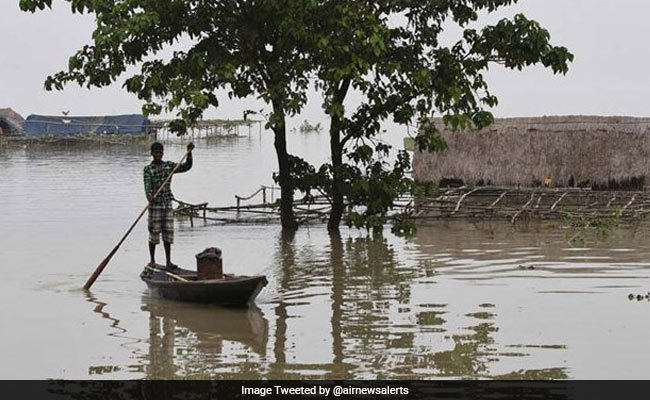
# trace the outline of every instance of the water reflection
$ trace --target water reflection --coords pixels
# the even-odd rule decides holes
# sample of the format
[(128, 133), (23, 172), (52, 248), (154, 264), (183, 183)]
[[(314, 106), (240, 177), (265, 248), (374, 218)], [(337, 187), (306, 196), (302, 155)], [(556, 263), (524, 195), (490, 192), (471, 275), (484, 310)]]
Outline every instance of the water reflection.
[[(625, 269), (592, 260), (569, 266), (564, 259), (576, 253), (576, 249), (562, 247), (560, 235), (533, 231), (521, 232), (508, 241), (509, 231), (484, 232), (466, 227), (449, 227), (447, 236), (434, 231), (407, 242), (388, 236), (325, 234), (321, 232), (277, 233), (275, 252), (270, 260), (269, 290), (274, 293), (270, 302), (250, 309), (231, 309), (174, 302), (147, 296), (141, 297), (142, 310), (147, 318), (149, 336), (137, 357), (139, 366), (92, 366), (89, 375), (139, 370), (149, 379), (197, 378), (278, 379), (405, 379), (447, 377), (452, 378), (563, 379), (574, 377), (566, 363), (567, 353), (580, 348), (580, 343), (565, 339), (556, 326), (563, 323), (570, 327), (576, 317), (564, 312), (568, 296), (580, 307), (583, 295), (591, 296), (606, 287), (619, 289), (626, 287), (616, 279), (625, 279), (647, 269), (637, 254), (617, 248), (589, 249), (587, 253), (599, 258), (610, 252), (621, 253), (620, 262), (631, 264)], [(96, 313), (110, 322), (109, 336), (128, 337), (119, 320), (107, 312), (105, 302), (91, 298)], [(599, 279), (601, 273), (607, 273), (608, 285), (596, 284), (594, 280), (566, 280), (567, 277), (592, 276)], [(464, 239), (464, 247), (454, 243), (461, 235)], [(536, 268), (520, 268), (522, 263)]]
[[(92, 365), (88, 367), (88, 375), (107, 375), (126, 370), (133, 372), (141, 371), (147, 379), (210, 378), (216, 376), (226, 377), (242, 374), (251, 379), (261, 378), (257, 372), (259, 365), (253, 362), (240, 362), (241, 356), (254, 354), (262, 360), (266, 357), (269, 334), (268, 322), (259, 308), (255, 306), (245, 309), (208, 306), (169, 301), (146, 295), (142, 299), (142, 311), (148, 314), (149, 324), (149, 337), (145, 340), (131, 338), (127, 334), (127, 330), (120, 325), (120, 320), (106, 311), (107, 304), (88, 293), (88, 301), (96, 305), (92, 311), (110, 322), (111, 331), (106, 335), (122, 339), (122, 345), (133, 347), (135, 356), (140, 362), (136, 365), (125, 366), (117, 365)], [(139, 351), (143, 347), (133, 345), (147, 341), (146, 352)]]
[[(149, 313), (149, 325), (150, 335), (146, 374), (147, 379), (169, 379), (183, 377), (193, 378), (236, 375), (240, 374), (252, 379), (256, 378), (259, 362), (265, 358), (269, 331), (268, 322), (258, 307), (254, 306), (248, 309), (208, 306), (176, 302), (144, 296), (142, 310)], [(242, 360), (240, 355), (246, 355), (246, 359)]]
[(331, 375), (327, 378), (333, 378), (339, 376), (350, 376), (354, 366), (344, 362), (345, 356), (343, 349), (344, 340), (343, 325), (345, 285), (344, 277), (345, 273), (344, 250), (343, 242), (339, 232), (331, 232), (329, 236), (330, 246), (330, 262), (332, 270), (331, 297), (332, 302), (331, 309), (332, 316), (331, 319), (332, 344), (333, 364)]
[[(284, 367), (286, 363), (287, 321), (288, 316), (287, 311), (287, 304), (284, 300), (280, 300), (274, 310), (275, 312), (275, 330), (273, 351), (274, 355), (274, 361), (270, 366), (269, 379), (280, 379), (284, 376)], [(290, 290), (292, 279), (292, 269), (295, 269), (296, 261), (295, 252), (293, 243), (296, 232), (288, 232), (282, 231), (280, 235), (278, 261), (276, 264), (280, 265), (277, 286), (286, 299)]]
[(104, 302), (95, 297), (92, 292), (84, 291), (87, 298), (87, 301), (96, 305), (93, 311), (101, 316), (101, 318), (106, 319), (110, 321), (110, 327), (118, 332), (112, 332), (107, 335), (111, 336), (117, 336), (118, 333), (125, 334), (128, 331), (120, 326), (119, 327), (120, 320), (116, 318), (112, 317), (110, 313), (103, 309), (108, 305)]
[[(95, 288), (98, 296), (80, 302), (78, 288), (143, 205), (141, 168), (150, 160), (146, 146), (35, 147), (0, 149), (0, 208), (0, 264), (4, 265), (0, 290), (9, 301), (0, 302), (0, 314), (11, 329), (0, 330), (0, 353), (9, 361), (0, 365), (0, 373), (7, 378), (203, 378), (369, 378), (502, 377), (507, 378), (648, 379), (643, 356), (650, 354), (648, 302), (628, 301), (628, 295), (646, 294), (650, 287), (650, 230), (647, 223), (615, 230), (604, 239), (586, 233), (579, 244), (559, 223), (537, 224), (522, 220), (515, 225), (487, 221), (473, 225), (464, 221), (422, 226), (415, 237), (405, 241), (386, 232), (384, 236), (368, 236), (355, 230), (343, 230), (341, 235), (328, 235), (325, 226), (306, 227), (293, 234), (281, 234), (277, 225), (239, 226), (210, 224), (193, 229), (180, 222), (174, 251), (179, 260), (193, 260), (197, 250), (217, 244), (228, 256), (234, 272), (252, 274), (264, 269), (270, 281), (252, 314), (141, 298), (145, 285), (136, 277), (146, 257), (146, 225), (137, 226)], [(218, 206), (232, 204), (234, 194), (248, 194), (271, 179), (269, 174), (276, 166), (272, 140), (246, 138), (210, 144), (198, 143), (193, 171), (174, 182), (174, 190), (181, 200)], [(300, 136), (309, 142), (295, 148), (321, 158), (324, 136)], [(166, 146), (166, 157), (174, 161), (184, 153), (181, 143)]]
[[(414, 275), (404, 271), (398, 271), (395, 251), (383, 237), (360, 237), (343, 239), (339, 233), (331, 233), (326, 239), (329, 245), (319, 249), (314, 249), (298, 240), (295, 233), (280, 233), (275, 261), (278, 269), (273, 279), (282, 299), (275, 305), (274, 360), (270, 368), (269, 378), (306, 377), (339, 379), (344, 378), (359, 377), (358, 373), (366, 369), (358, 356), (375, 354), (375, 345), (385, 336), (391, 336), (391, 340), (409, 347), (411, 332), (387, 331), (390, 327), (390, 317), (387, 313), (393, 301), (409, 303), (409, 281)], [(330, 313), (329, 324), (325, 324), (327, 312)]]
[[(276, 280), (283, 298), (275, 307), (276, 322), (274, 352), (275, 358), (269, 377), (313, 377), (337, 379), (444, 377), (486, 377), (496, 375), (493, 366), (507, 359), (529, 357), (530, 353), (501, 348), (496, 342), (495, 335), (499, 330), (495, 304), (481, 302), (458, 317), (445, 303), (431, 303), (428, 297), (435, 297), (436, 283), (430, 270), (419, 263), (409, 264), (399, 260), (398, 249), (383, 236), (364, 236), (343, 238), (340, 234), (330, 234), (328, 238), (329, 247), (317, 255), (292, 235), (280, 236), (276, 261), (282, 272)], [(564, 367), (532, 368), (508, 371), (500, 375), (505, 378), (525, 378), (531, 376), (540, 379), (568, 377)], [(328, 337), (320, 339), (322, 314), (312, 315), (301, 311), (305, 303), (318, 310), (325, 300), (329, 300), (330, 330)], [(332, 359), (328, 362), (305, 362), (295, 338), (302, 326), (311, 326), (304, 341), (312, 345), (310, 351), (315, 359)], [(317, 345), (323, 341), (331, 341), (331, 351)], [(323, 285), (329, 286), (327, 292), (322, 291)], [(301, 318), (304, 323), (292, 322)]]
[[(121, 347), (130, 348), (133, 354), (137, 354), (140, 348), (139, 344), (144, 340), (129, 336), (127, 329), (121, 326), (121, 321), (106, 310), (108, 308), (108, 304), (98, 298), (91, 292), (85, 291), (86, 301), (95, 305), (92, 311), (100, 316), (101, 318), (110, 322), (109, 326), (110, 330), (106, 335), (110, 337), (119, 339)], [(110, 364), (108, 365), (92, 365), (88, 366), (88, 376), (100, 376), (104, 377), (105, 375), (118, 373), (126, 369), (133, 372), (143, 370), (139, 365), (132, 365), (127, 368), (117, 365)]]

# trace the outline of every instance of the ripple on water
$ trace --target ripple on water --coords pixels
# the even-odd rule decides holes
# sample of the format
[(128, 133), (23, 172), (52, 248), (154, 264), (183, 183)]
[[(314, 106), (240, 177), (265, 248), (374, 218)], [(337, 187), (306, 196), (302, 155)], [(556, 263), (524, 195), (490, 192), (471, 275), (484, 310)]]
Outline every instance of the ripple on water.
[[(322, 225), (282, 236), (278, 226), (250, 226), (204, 225), (192, 227), (179, 221), (174, 256), (192, 263), (198, 250), (214, 244), (223, 249), (227, 267), (240, 274), (265, 273), (269, 281), (253, 309), (241, 310), (169, 302), (151, 297), (136, 276), (147, 257), (145, 226), (140, 225), (111, 262), (111, 267), (93, 287), (93, 301), (88, 304), (74, 282), (83, 283), (132, 218), (130, 210), (141, 208), (141, 171), (148, 158), (146, 148), (108, 151), (20, 151), (1, 161), (3, 193), (0, 199), (12, 231), (0, 224), (7, 248), (0, 252), (5, 278), (0, 281), (0, 291), (17, 302), (0, 304), (3, 315), (9, 315), (9, 336), (0, 351), (7, 359), (24, 361), (1, 371), (5, 377), (34, 378), (123, 378), (302, 379), (309, 377), (340, 379), (520, 378), (535, 379), (594, 378), (608, 370), (613, 378), (650, 378), (647, 371), (638, 369), (638, 355), (650, 353), (647, 338), (641, 333), (650, 331), (647, 302), (629, 302), (627, 295), (650, 290), (649, 241), (644, 236), (623, 230), (602, 242), (588, 240), (583, 248), (568, 248), (563, 230), (532, 226), (522, 230), (507, 224), (490, 223), (486, 228), (463, 222), (420, 227), (415, 238), (401, 239), (386, 231), (380, 239), (355, 230), (342, 230), (340, 235), (329, 235)], [(198, 147), (195, 170), (173, 179), (178, 198), (215, 205), (232, 204), (233, 194), (246, 195), (271, 179), (268, 173), (275, 165), (272, 141), (246, 139)], [(182, 146), (169, 146), (169, 158), (181, 156)], [(327, 146), (326, 135), (303, 138)]]

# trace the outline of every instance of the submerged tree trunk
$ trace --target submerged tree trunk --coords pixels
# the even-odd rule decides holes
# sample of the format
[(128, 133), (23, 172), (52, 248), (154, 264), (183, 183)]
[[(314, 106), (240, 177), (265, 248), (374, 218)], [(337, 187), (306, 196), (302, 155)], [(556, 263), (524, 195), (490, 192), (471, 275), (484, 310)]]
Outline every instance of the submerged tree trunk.
[[(342, 121), (343, 115), (338, 115), (335, 113), (331, 115), (330, 134), (330, 146), (332, 161), (332, 196), (331, 200), (332, 204), (328, 221), (328, 231), (334, 231), (339, 229), (340, 224), (344, 210), (343, 177), (341, 169), (343, 165), (343, 148), (344, 144), (341, 140)], [(342, 107), (350, 85), (350, 79), (344, 79), (338, 87), (338, 89), (334, 95), (334, 103)]]
[(291, 181), (289, 165), (289, 158), (286, 146), (286, 129), (284, 113), (278, 110), (274, 103), (275, 113), (272, 128), (275, 137), (274, 144), (278, 160), (279, 172), (279, 183), (281, 190), (280, 209), (281, 217), (281, 223), (283, 230), (296, 230), (298, 226), (293, 210), (293, 201), (294, 189)]
[(337, 118), (332, 118), (330, 129), (330, 145), (332, 161), (332, 178), (333, 176), (331, 200), (332, 201), (330, 213), (328, 220), (328, 231), (334, 231), (338, 230), (342, 217), (344, 209), (344, 199), (341, 180), (342, 180), (341, 172), (342, 162), (342, 146), (340, 140), (340, 120)]

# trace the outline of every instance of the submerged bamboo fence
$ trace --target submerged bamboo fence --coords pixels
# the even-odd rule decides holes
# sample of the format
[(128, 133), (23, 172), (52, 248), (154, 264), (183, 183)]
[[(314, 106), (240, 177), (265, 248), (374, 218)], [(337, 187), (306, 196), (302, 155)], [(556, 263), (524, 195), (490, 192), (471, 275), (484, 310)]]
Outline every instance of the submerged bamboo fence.
[[(256, 127), (260, 136), (262, 131), (262, 121), (246, 119), (238, 120), (228, 120), (214, 119), (212, 120), (201, 120), (188, 127), (185, 135), (181, 136), (181, 140), (185, 139), (194, 140), (208, 139), (220, 137), (241, 136), (245, 134), (251, 136), (254, 127)], [(171, 120), (160, 120), (152, 120), (150, 130), (154, 132), (157, 140), (172, 140), (178, 136), (170, 131), (169, 127)]]
[[(195, 218), (206, 222), (229, 224), (259, 224), (277, 222), (280, 218), (279, 198), (274, 194), (280, 190), (280, 187), (261, 185), (259, 189), (250, 195), (246, 196), (235, 195), (236, 205), (230, 206), (212, 207), (206, 202), (194, 204), (175, 199), (178, 205), (174, 212), (178, 215), (189, 218), (190, 223), (193, 227)], [(324, 196), (317, 196), (308, 202), (298, 199), (294, 203), (293, 211), (300, 224), (322, 223), (327, 221), (331, 207), (330, 201)], [(392, 218), (412, 208), (413, 201), (412, 197), (406, 196), (398, 199), (395, 205), (395, 211), (388, 218)], [(345, 205), (345, 213), (349, 212), (349, 205)]]
[(650, 212), (650, 192), (640, 191), (599, 191), (577, 188), (518, 188), (496, 187), (468, 187), (464, 187), (448, 189), (433, 197), (416, 198), (412, 215), (406, 217), (418, 220), (427, 220), (458, 218), (498, 218), (507, 219), (513, 223), (520, 218), (553, 219), (572, 217), (601, 218), (613, 217), (623, 219), (642, 218)]
[[(398, 199), (392, 212), (388, 215), (388, 219), (408, 220), (425, 223), (429, 221), (453, 219), (497, 219), (506, 220), (512, 223), (524, 219), (548, 220), (553, 219), (581, 218), (592, 220), (610, 218), (629, 221), (642, 219), (650, 213), (650, 191), (603, 191), (580, 188), (538, 188), (481, 186), (477, 187), (463, 186), (456, 188), (444, 189), (434, 196), (422, 197), (403, 196)], [(176, 214), (188, 217), (193, 227), (195, 219), (227, 224), (256, 224), (277, 222), (280, 218), (279, 202), (272, 193), (280, 189), (272, 186), (262, 186), (250, 196), (235, 196), (237, 204), (232, 206), (218, 207), (211, 207), (206, 203), (192, 204), (177, 200)], [(297, 200), (294, 204), (294, 212), (300, 223), (326, 223), (331, 207), (329, 200), (324, 197), (317, 197), (310, 204)], [(255, 201), (261, 197), (263, 202), (244, 204), (245, 201)], [(348, 204), (346, 212), (351, 211)]]

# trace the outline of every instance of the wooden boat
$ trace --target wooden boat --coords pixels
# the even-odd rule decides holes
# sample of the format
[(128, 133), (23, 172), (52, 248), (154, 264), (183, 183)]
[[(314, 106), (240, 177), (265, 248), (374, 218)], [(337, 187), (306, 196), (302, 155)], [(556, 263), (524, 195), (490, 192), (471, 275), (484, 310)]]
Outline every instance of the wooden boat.
[(139, 276), (145, 282), (153, 294), (168, 299), (189, 302), (244, 306), (252, 303), (259, 293), (268, 282), (264, 275), (250, 276), (237, 276), (225, 273), (222, 279), (197, 280), (197, 272), (178, 268), (168, 272), (163, 266), (158, 265), (154, 268), (147, 265)]

